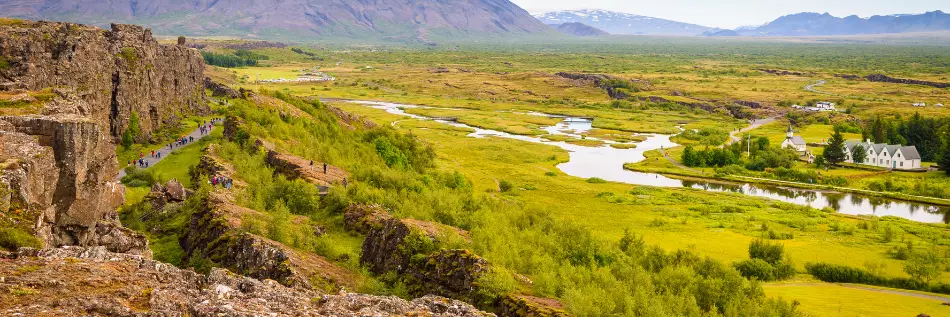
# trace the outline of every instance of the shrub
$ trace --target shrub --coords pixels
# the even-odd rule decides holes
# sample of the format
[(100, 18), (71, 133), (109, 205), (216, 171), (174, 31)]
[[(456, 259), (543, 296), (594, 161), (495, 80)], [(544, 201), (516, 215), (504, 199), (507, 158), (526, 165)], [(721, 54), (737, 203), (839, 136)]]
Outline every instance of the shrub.
[(136, 168), (131, 166), (125, 168), (126, 175), (121, 180), (122, 183), (129, 187), (149, 187), (156, 183), (160, 182), (158, 175), (154, 171)]
[(734, 263), (734, 267), (739, 271), (741, 275), (747, 278), (760, 280), (761, 281), (771, 281), (775, 280), (774, 267), (766, 261), (759, 259), (752, 259)]
[(22, 247), (40, 248), (42, 244), (38, 238), (27, 232), (19, 228), (0, 228), (0, 247), (10, 251), (14, 251)]
[(748, 251), (751, 259), (760, 259), (770, 264), (775, 265), (783, 260), (784, 252), (784, 246), (780, 244), (774, 243), (774, 244), (764, 240), (758, 239), (750, 243)]
[(600, 178), (594, 177), (587, 179), (586, 182), (589, 183), (595, 184), (606, 183), (606, 180)]
[(506, 180), (501, 180), (499, 183), (499, 190), (502, 192), (510, 192), (513, 188), (513, 184)]

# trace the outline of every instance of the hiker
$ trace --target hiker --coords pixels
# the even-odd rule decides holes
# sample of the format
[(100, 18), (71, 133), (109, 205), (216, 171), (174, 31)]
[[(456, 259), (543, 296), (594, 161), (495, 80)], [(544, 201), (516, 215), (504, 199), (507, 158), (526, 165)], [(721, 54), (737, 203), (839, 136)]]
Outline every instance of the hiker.
[(189, 137), (189, 142), (193, 142), (194, 141), (194, 137), (192, 136)]
[(323, 170), (324, 174), (327, 174), (327, 163), (323, 163)]
[(347, 186), (347, 180), (348, 179), (344, 178), (343, 177), (342, 184), (344, 187), (345, 189)]
[(312, 168), (314, 164), (313, 160), (310, 160), (309, 165), (311, 169), (312, 169)]

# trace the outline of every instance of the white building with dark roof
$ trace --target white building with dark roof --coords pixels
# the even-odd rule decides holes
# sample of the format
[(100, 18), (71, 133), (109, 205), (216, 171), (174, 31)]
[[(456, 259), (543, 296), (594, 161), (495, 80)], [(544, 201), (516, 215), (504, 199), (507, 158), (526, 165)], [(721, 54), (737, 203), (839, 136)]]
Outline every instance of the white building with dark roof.
[(782, 148), (791, 148), (800, 153), (806, 152), (807, 148), (807, 145), (804, 139), (800, 136), (795, 136), (791, 124), (787, 131), (787, 136), (781, 145)]
[[(845, 141), (846, 153), (846, 162), (887, 168), (889, 169), (906, 170), (921, 169), (921, 158), (915, 146), (908, 146), (881, 144), (871, 143), (869, 139), (864, 142), (854, 141)], [(854, 162), (852, 156), (852, 151), (857, 145), (861, 145), (867, 153), (865, 162)]]

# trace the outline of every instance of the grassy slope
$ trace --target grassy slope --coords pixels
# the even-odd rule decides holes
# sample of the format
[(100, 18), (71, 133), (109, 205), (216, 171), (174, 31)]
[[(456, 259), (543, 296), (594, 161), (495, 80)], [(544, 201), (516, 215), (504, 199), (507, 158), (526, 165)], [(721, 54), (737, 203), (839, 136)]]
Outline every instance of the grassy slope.
[[(657, 111), (637, 115), (589, 105), (604, 104), (610, 101), (598, 89), (575, 86), (550, 74), (559, 70), (599, 72), (649, 80), (652, 86), (641, 95), (670, 97), (682, 93), (692, 100), (752, 100), (769, 104), (784, 100), (799, 101), (842, 98), (804, 91), (801, 87), (822, 77), (830, 82), (818, 90), (838, 92), (841, 80), (832, 78), (832, 72), (867, 74), (885, 69), (905, 77), (946, 81), (937, 69), (902, 57), (908, 52), (893, 48), (877, 49), (872, 57), (864, 56), (866, 49), (806, 46), (786, 48), (795, 58), (766, 46), (750, 45), (745, 54), (691, 55), (689, 47), (680, 55), (658, 44), (657, 55), (644, 54), (638, 47), (622, 53), (610, 48), (594, 54), (509, 52), (404, 52), (326, 51), (326, 61), (274, 66), (272, 75), (287, 77), (297, 68), (318, 66), (340, 79), (335, 83), (262, 85), (244, 84), (248, 88), (264, 87), (318, 97), (371, 99), (488, 111), (518, 109), (595, 116), (612, 128), (662, 132), (693, 114)], [(938, 236), (947, 234), (945, 228), (892, 219), (868, 220), (810, 212), (796, 207), (735, 195), (724, 201), (722, 195), (679, 189), (653, 189), (620, 184), (592, 184), (561, 174), (554, 166), (567, 155), (556, 148), (507, 140), (462, 138), (466, 133), (428, 122), (420, 122), (356, 106), (343, 106), (348, 110), (366, 115), (375, 121), (412, 131), (437, 146), (443, 167), (457, 169), (473, 180), (478, 191), (493, 191), (502, 178), (528, 190), (518, 190), (509, 195), (528, 205), (548, 211), (558, 219), (590, 228), (598, 237), (609, 241), (618, 239), (624, 228), (633, 228), (649, 242), (673, 249), (686, 247), (726, 261), (746, 258), (745, 245), (759, 235), (762, 222), (775, 230), (793, 232), (796, 239), (783, 242), (798, 266), (809, 261), (824, 261), (860, 266), (867, 261), (883, 262), (888, 275), (902, 276), (901, 262), (887, 257), (886, 251), (891, 245), (880, 242), (881, 227), (889, 225), (903, 227), (914, 232), (936, 232)], [(856, 104), (859, 117), (879, 112), (908, 113), (921, 109), (907, 109), (898, 105), (921, 97), (945, 99), (947, 92), (914, 86), (857, 82), (863, 95), (842, 91), (847, 104)], [(706, 126), (737, 127), (743, 123), (701, 114), (694, 120), (686, 120), (686, 129)], [(871, 230), (859, 229), (853, 235), (834, 232), (828, 226), (835, 221), (853, 225), (868, 221)], [(810, 76), (774, 76), (753, 70), (760, 67), (812, 71)], [(742, 206), (744, 214), (723, 214), (714, 211), (725, 203)], [(805, 127), (806, 138), (828, 133), (827, 127)], [(927, 59), (947, 59), (946, 54), (927, 49)], [(250, 74), (271, 68), (233, 69), (236, 74)], [(927, 108), (924, 115), (946, 115), (945, 109)], [(506, 119), (491, 124), (516, 126), (525, 124)], [(688, 208), (703, 205), (713, 206), (709, 213)], [(431, 72), (435, 65), (448, 68), (448, 73)], [(915, 234), (903, 233), (903, 238), (921, 241)], [(779, 127), (777, 136), (784, 139), (784, 127)], [(544, 176), (549, 170), (559, 176)], [(805, 303), (817, 307), (823, 303)], [(657, 159), (654, 164), (667, 164)]]

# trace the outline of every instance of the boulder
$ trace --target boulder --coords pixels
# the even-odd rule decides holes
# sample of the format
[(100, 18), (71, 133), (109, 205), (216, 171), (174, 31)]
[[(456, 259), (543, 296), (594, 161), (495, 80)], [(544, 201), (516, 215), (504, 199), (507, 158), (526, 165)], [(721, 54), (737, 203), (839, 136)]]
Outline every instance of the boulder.
[(392, 218), (386, 210), (380, 206), (375, 204), (351, 204), (345, 209), (344, 216), (344, 226), (349, 230), (363, 234), (367, 234), (374, 229), (384, 226), (385, 222)]
[(492, 316), (465, 303), (434, 296), (428, 296), (409, 301), (392, 296), (378, 296), (359, 294), (322, 294), (318, 291), (289, 288), (271, 280), (260, 280), (234, 274), (225, 269), (213, 268), (207, 276), (140, 256), (110, 252), (103, 248), (64, 247), (56, 249), (37, 250), (24, 248), (0, 262), (0, 280), (0, 289), (13, 291), (18, 290), (21, 295), (4, 307), (5, 314), (16, 316), (48, 315), (50, 311), (63, 316), (192, 316), (201, 317), (224, 316), (410, 316), (471, 317)]
[(164, 192), (169, 201), (178, 202), (183, 202), (186, 198), (186, 191), (184, 187), (181, 183), (174, 179), (167, 181), (164, 187)]
[(174, 179), (168, 181), (164, 186), (157, 184), (153, 184), (151, 188), (150, 193), (146, 196), (146, 200), (151, 204), (153, 210), (157, 211), (164, 209), (165, 205), (169, 203), (183, 202), (189, 195), (188, 190), (179, 182)]

